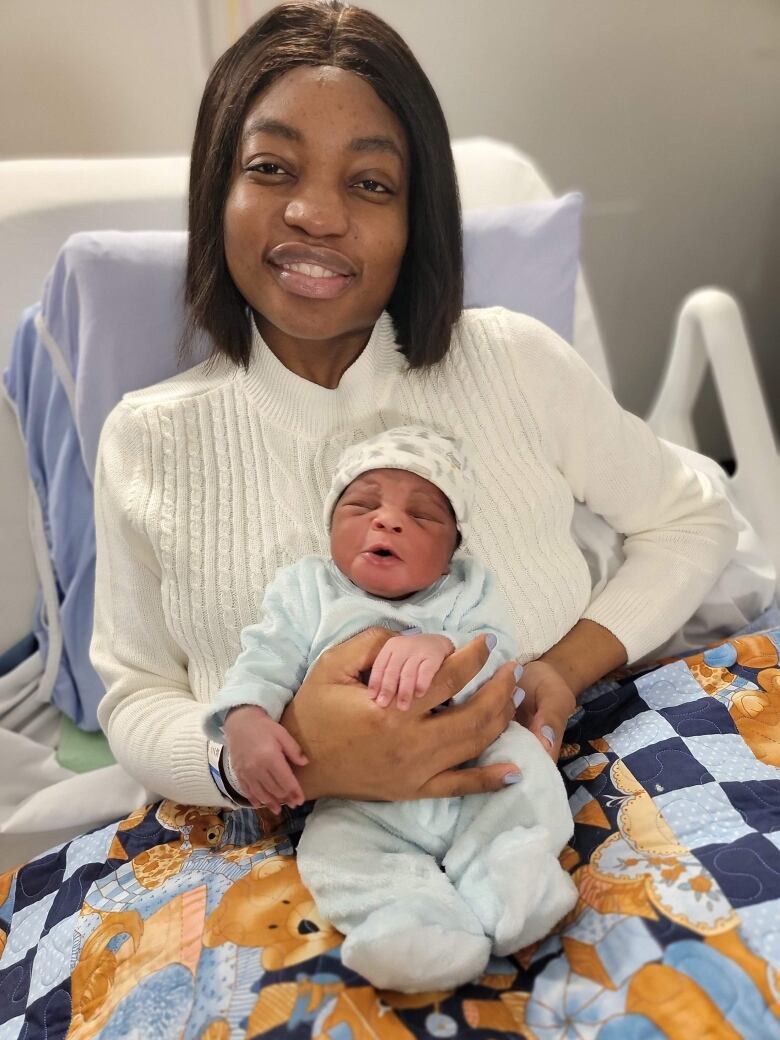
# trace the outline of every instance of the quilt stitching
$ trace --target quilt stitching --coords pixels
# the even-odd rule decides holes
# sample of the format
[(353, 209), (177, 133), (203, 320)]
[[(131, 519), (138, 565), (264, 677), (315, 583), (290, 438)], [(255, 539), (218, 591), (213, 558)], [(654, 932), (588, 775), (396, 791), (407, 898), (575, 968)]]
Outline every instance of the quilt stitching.
[(613, 1040), (646, 1035), (731, 1035), (780, 1039), (780, 761), (776, 728), (780, 710), (779, 630), (734, 640), (644, 675), (604, 680), (591, 690), (567, 734), (561, 763), (575, 822), (575, 839), (560, 857), (578, 883), (580, 903), (548, 939), (510, 958), (493, 960), (485, 976), (455, 993), (405, 995), (376, 992), (339, 962), (340, 936), (321, 920), (297, 874), (292, 849), (304, 817), (297, 811), (279, 822), (247, 809), (225, 814), (162, 803), (65, 845), (0, 879), (0, 1040), (119, 1037), (144, 1022), (144, 1036), (219, 1040), (222, 1036), (355, 1039), (364, 1037), (507, 1036), (546, 1040), (568, 1035)]

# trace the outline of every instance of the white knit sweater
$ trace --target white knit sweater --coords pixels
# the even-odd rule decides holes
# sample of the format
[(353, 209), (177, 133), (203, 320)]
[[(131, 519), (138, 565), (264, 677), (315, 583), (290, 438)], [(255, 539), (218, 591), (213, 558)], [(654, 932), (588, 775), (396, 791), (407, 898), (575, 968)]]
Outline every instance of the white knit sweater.
[[(344, 374), (337, 390), (326, 389), (288, 371), (257, 336), (248, 373), (222, 361), (210, 369), (203, 365), (151, 388), (128, 394), (111, 414), (102, 432), (96, 476), (97, 565), (93, 662), (108, 688), (98, 713), (118, 761), (151, 791), (189, 804), (227, 804), (211, 780), (201, 714), (239, 652), (241, 629), (255, 620), (264, 591), (277, 568), (310, 553), (329, 552), (320, 514), (336, 461), (345, 446), (386, 428), (409, 423), (431, 424), (462, 437), (477, 469), (476, 503), (466, 550), (492, 568), (513, 611), (523, 661), (534, 659), (563, 637), (583, 615), (611, 630), (634, 660), (664, 642), (695, 610), (732, 553), (737, 538), (729, 505), (702, 476), (687, 468), (640, 420), (621, 409), (576, 353), (548, 329), (529, 318), (497, 309), (465, 312), (454, 334), (449, 356), (431, 370), (410, 373), (394, 342), (392, 321), (383, 314), (362, 354)], [(584, 501), (626, 537), (626, 562), (592, 603), (588, 568), (570, 532), (574, 500)]]

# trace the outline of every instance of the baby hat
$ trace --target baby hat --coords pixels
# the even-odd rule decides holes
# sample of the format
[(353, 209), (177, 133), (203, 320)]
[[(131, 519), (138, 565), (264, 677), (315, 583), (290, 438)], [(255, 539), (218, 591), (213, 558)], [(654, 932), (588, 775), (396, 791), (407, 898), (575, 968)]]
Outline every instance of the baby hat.
[(324, 517), (326, 529), (330, 531), (332, 515), (339, 498), (346, 487), (361, 474), (376, 469), (398, 469), (415, 473), (438, 487), (449, 498), (461, 536), (465, 539), (472, 506), (474, 476), (461, 442), (457, 439), (422, 426), (410, 425), (397, 427), (380, 433), (347, 448), (338, 461), (329, 492), (324, 502)]

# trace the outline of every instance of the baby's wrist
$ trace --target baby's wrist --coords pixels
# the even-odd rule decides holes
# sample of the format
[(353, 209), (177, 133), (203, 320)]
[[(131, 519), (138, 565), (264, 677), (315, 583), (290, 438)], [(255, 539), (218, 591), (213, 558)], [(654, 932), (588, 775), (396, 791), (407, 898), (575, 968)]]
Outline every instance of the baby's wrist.
[(242, 789), (240, 782), (232, 766), (229, 752), (227, 747), (223, 746), (220, 758), (220, 767), (223, 778), (230, 789), (230, 793), (245, 802), (247, 801), (245, 793)]
[(426, 641), (446, 652), (447, 655), (453, 652), (456, 648), (452, 639), (443, 633), (423, 633), (416, 638)]
[(230, 729), (236, 730), (243, 727), (250, 717), (256, 722), (262, 722), (269, 718), (268, 714), (262, 706), (251, 704), (241, 704), (232, 707), (226, 712), (222, 726), (223, 732), (227, 735)]

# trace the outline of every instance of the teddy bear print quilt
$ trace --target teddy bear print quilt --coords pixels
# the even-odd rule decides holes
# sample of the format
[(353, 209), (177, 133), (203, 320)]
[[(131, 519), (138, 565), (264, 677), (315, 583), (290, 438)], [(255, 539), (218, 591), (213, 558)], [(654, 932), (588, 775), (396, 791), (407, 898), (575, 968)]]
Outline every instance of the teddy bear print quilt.
[(262, 1038), (346, 1040), (450, 1037), (603, 1040), (780, 1038), (780, 629), (737, 639), (638, 676), (614, 677), (595, 686), (569, 728), (561, 760), (576, 826), (574, 839), (561, 856), (579, 888), (579, 904), (546, 940), (505, 959), (493, 959), (486, 974), (460, 990), (409, 995), (376, 991), (339, 961), (341, 936), (322, 919), (297, 873), (294, 848), (303, 817), (293, 813), (278, 819), (250, 810), (223, 812), (162, 802), (72, 841), (0, 877), (0, 1040), (145, 1040)]

